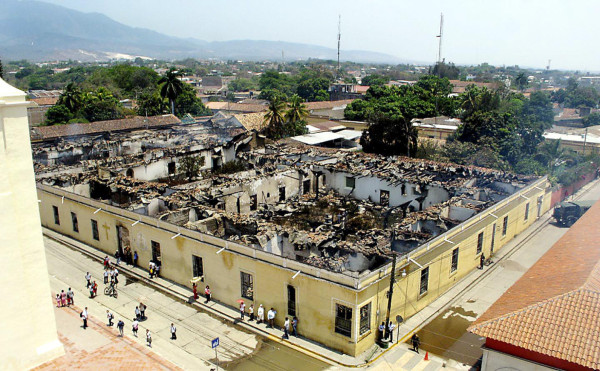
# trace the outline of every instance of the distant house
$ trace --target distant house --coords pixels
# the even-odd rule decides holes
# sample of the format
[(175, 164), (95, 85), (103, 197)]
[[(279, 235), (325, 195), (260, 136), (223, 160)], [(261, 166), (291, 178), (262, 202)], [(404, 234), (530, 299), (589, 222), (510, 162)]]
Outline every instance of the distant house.
[(263, 112), (267, 110), (268, 104), (250, 104), (227, 102), (209, 102), (205, 105), (209, 108), (214, 112), (221, 112), (229, 114), (244, 113), (252, 113)]
[(31, 105), (27, 109), (29, 124), (31, 126), (38, 126), (46, 121), (46, 113), (50, 107), (54, 106), (58, 101), (60, 95), (56, 95), (57, 96), (35, 97), (30, 99)]
[(329, 119), (334, 119), (339, 120), (344, 119), (344, 111), (347, 105), (353, 102), (356, 99), (348, 99), (344, 100), (336, 100), (328, 101), (312, 102), (308, 102), (304, 103), (311, 116), (316, 116)]
[(330, 100), (335, 101), (362, 98), (366, 93), (369, 87), (353, 84), (339, 83), (335, 83), (330, 85), (329, 90)]
[(472, 333), (485, 338), (481, 370), (596, 370), (600, 369), (600, 228), (600, 203), (595, 203), (553, 246), (468, 329)]
[(461, 120), (457, 118), (452, 118), (445, 116), (438, 116), (438, 117), (415, 119), (412, 120), (413, 127), (417, 128), (419, 138), (424, 139), (433, 139), (439, 141), (445, 142), (448, 137), (456, 132), (461, 123)]
[(481, 88), (485, 87), (490, 90), (495, 90), (501, 87), (504, 83), (497, 81), (488, 83), (471, 81), (451, 80), (449, 81), (453, 86), (452, 94), (461, 94), (465, 92), (467, 87), (471, 85), (474, 85)]

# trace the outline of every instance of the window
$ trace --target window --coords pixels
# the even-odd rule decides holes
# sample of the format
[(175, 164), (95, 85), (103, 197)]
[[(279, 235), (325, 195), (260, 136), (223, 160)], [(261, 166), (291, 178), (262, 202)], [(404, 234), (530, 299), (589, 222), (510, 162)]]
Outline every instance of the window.
[(390, 192), (387, 190), (380, 190), (380, 205), (385, 206), (389, 206), (389, 204)]
[(455, 272), (456, 271), (458, 266), (459, 248), (457, 247), (452, 251), (451, 266), (451, 272)]
[(253, 211), (257, 210), (257, 195), (251, 195), (250, 198), (250, 210)]
[(480, 254), (482, 251), (483, 246), (484, 234), (483, 232), (480, 232), (478, 236), (477, 243), (477, 249), (476, 254)]
[(60, 220), (58, 207), (56, 206), (52, 206), (53, 208), (54, 221), (56, 225), (60, 225)]
[(303, 181), (303, 194), (307, 194), (310, 193), (311, 180), (310, 179), (306, 179), (304, 180)]
[(156, 262), (160, 262), (161, 260), (161, 256), (160, 243), (153, 241), (151, 241), (152, 259), (152, 260)]
[(322, 178), (322, 186), (325, 186), (326, 184), (326, 175), (323, 175)]
[(175, 174), (176, 170), (176, 163), (174, 162), (169, 162), (167, 166), (168, 166), (168, 174), (170, 175)]
[(251, 300), (253, 300), (253, 277), (250, 273), (241, 272), (241, 297)]
[(336, 304), (335, 330), (335, 332), (349, 337), (351, 336), (352, 320), (352, 309), (348, 307), (338, 304)]
[(349, 188), (355, 188), (355, 178), (353, 177), (347, 177), (345, 178), (346, 182), (346, 187)]
[(79, 232), (78, 226), (78, 222), (77, 215), (75, 213), (71, 212), (72, 226), (74, 232)]
[(525, 221), (528, 220), (529, 214), (530, 205), (528, 202), (525, 207), (525, 212), (524, 219)]
[(130, 170), (129, 168), (126, 172), (126, 176), (132, 178), (134, 177), (134, 170), (130, 168)]
[(284, 202), (286, 198), (284, 197), (286, 196), (285, 191), (285, 187), (279, 187), (279, 202)]
[(426, 267), (421, 270), (420, 289), (420, 295), (421, 295), (425, 294), (428, 290), (428, 283), (429, 267)]
[(407, 185), (403, 184), (401, 186), (401, 191), (402, 195), (406, 195), (406, 186)]
[(98, 225), (97, 221), (92, 219), (91, 222), (92, 233), (93, 239), (99, 241), (99, 236)]
[(198, 256), (192, 255), (193, 263), (193, 277), (201, 277), (204, 275), (203, 270), (203, 263), (202, 258)]
[(371, 303), (369, 303), (360, 308), (360, 335), (362, 335), (370, 331), (370, 327), (371, 321), (370, 322), (371, 314)]
[(288, 304), (288, 315), (291, 316), (296, 316), (296, 291), (294, 286), (289, 285), (287, 286)]
[(508, 220), (508, 215), (504, 217), (503, 222), (502, 232), (502, 236), (505, 236), (507, 232)]

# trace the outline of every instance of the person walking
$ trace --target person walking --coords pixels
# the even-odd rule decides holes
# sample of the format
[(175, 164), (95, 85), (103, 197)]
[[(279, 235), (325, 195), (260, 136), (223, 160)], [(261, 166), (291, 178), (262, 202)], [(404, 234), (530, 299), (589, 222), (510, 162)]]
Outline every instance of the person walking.
[(480, 258), (480, 264), (479, 269), (481, 269), (481, 271), (484, 267), (485, 260), (485, 256), (482, 251)]
[(113, 314), (109, 312), (109, 310), (106, 311), (107, 315), (107, 318), (108, 322), (107, 326), (113, 326), (113, 318), (114, 318)]
[(67, 304), (70, 305), (74, 305), (74, 293), (70, 287), (69, 288), (67, 292)]
[(149, 278), (151, 279), (153, 278), (154, 270), (154, 266), (155, 266), (153, 261), (150, 261), (149, 264)]
[(136, 267), (137, 267), (138, 258), (138, 254), (137, 251), (134, 251), (133, 260), (133, 266)]
[(116, 265), (113, 271), (113, 279), (115, 284), (115, 288), (118, 283), (118, 277), (119, 273), (117, 267), (116, 269)]
[(146, 329), (146, 339), (148, 347), (151, 347), (152, 339), (151, 334), (149, 330), (150, 329)]
[(89, 287), (91, 284), (91, 275), (88, 271), (85, 276), (86, 282), (87, 280), (86, 288), (90, 288)]
[(211, 299), (211, 291), (208, 285), (206, 285), (204, 292), (206, 300), (205, 303), (208, 303)]
[(59, 292), (58, 294), (57, 292), (56, 297), (57, 308), (60, 308), (61, 306), (61, 300)]
[(120, 264), (120, 260), (121, 258), (120, 254), (118, 250), (117, 249), (115, 253), (116, 265), (119, 265)]
[(109, 277), (109, 273), (107, 269), (105, 269), (103, 274), (104, 278), (104, 284), (108, 284)]
[(89, 288), (90, 298), (93, 298), (94, 297), (94, 293), (93, 284), (90, 284)]
[(141, 311), (139, 307), (140, 306), (136, 306), (134, 313), (135, 313), (136, 318), (138, 321), (141, 320)]
[(194, 300), (197, 300), (198, 298), (197, 286), (195, 282), (192, 285), (193, 292), (193, 296)]
[(139, 322), (136, 317), (135, 319), (134, 317), (132, 324), (132, 331), (134, 336), (137, 337), (137, 334), (139, 326)]
[(250, 316), (249, 320), (252, 321), (254, 320), (254, 307), (252, 303), (249, 308), (249, 318)]
[(61, 290), (60, 296), (61, 298), (61, 307), (67, 306), (66, 305), (67, 301), (67, 296), (64, 290)]
[(93, 281), (92, 289), (93, 291), (93, 297), (97, 296), (97, 290), (98, 286), (96, 282), (97, 281)]
[(244, 301), (241, 301), (240, 304), (239, 308), (241, 317), (240, 317), (242, 321), (244, 320), (245, 312), (245, 305)]
[(419, 353), (420, 340), (418, 335), (415, 332), (411, 338), (411, 343), (413, 347), (413, 351), (414, 351), (417, 353)]
[(389, 339), (390, 343), (393, 343), (393, 332), (396, 327), (396, 325), (391, 321), (389, 321), (388, 326), (389, 335)]
[(298, 318), (295, 316), (294, 315), (292, 322), (293, 335), (296, 337), (298, 337), (297, 329), (298, 323)]
[(139, 308), (140, 312), (141, 319), (144, 320), (146, 319), (145, 311), (147, 307), (142, 303), (140, 302)]
[(290, 322), (288, 317), (285, 317), (284, 326), (284, 333), (282, 337), (282, 339), (289, 339), (289, 332)]
[(170, 327), (171, 333), (171, 340), (176, 340), (177, 336), (176, 338), (176, 328), (174, 324), (172, 322), (171, 325), (171, 329)]
[(262, 304), (260, 304), (258, 309), (257, 312), (257, 324), (263, 323), (264, 321), (264, 308)]
[(124, 334), (123, 332), (125, 323), (120, 319), (117, 324), (117, 327), (119, 331), (119, 336), (122, 337), (124, 336)]
[(104, 267), (106, 271), (109, 267), (109, 260), (108, 256), (105, 256), (104, 261)]
[(274, 321), (276, 313), (276, 311), (272, 307), (268, 312), (267, 314), (268, 326), (266, 327), (270, 328), (274, 328)]
[(86, 306), (82, 312), (81, 312), (80, 316), (83, 320), (83, 329), (85, 329), (89, 326), (87, 326), (88, 314), (87, 308)]

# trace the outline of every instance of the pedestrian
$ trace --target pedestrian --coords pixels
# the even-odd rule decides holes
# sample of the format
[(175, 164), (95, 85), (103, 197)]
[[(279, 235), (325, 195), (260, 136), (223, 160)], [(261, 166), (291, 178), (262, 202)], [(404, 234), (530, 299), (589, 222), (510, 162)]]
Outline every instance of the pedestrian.
[(396, 325), (391, 321), (390, 320), (388, 326), (389, 336), (390, 342), (393, 343), (393, 332), (396, 327)]
[(94, 285), (90, 284), (89, 289), (90, 294), (90, 298), (93, 298), (94, 296), (94, 291), (93, 286)]
[(120, 260), (121, 258), (120, 254), (118, 250), (117, 249), (115, 253), (116, 265), (119, 265), (120, 264)]
[(132, 324), (132, 329), (133, 335), (137, 337), (138, 327), (139, 329), (139, 323), (137, 319), (138, 318), (134, 318)]
[(295, 316), (294, 315), (292, 322), (293, 335), (296, 337), (298, 337), (297, 329), (298, 323), (298, 318)]
[(198, 298), (197, 286), (195, 282), (194, 281), (192, 285), (193, 291), (193, 296), (194, 300), (197, 300)]
[(285, 317), (284, 326), (284, 334), (282, 337), (282, 339), (289, 339), (289, 332), (290, 322), (288, 317)]
[(74, 305), (74, 293), (70, 287), (69, 288), (67, 292), (67, 304), (70, 305)]
[(385, 322), (382, 322), (380, 326), (379, 324), (378, 331), (379, 329), (379, 340), (382, 341), (384, 340), (385, 326)]
[(151, 334), (148, 328), (146, 331), (146, 336), (147, 344), (150, 348), (151, 347), (152, 339)]
[(137, 320), (139, 321), (141, 318), (141, 311), (139, 307), (140, 306), (136, 306), (135, 311), (135, 315)]
[(171, 329), (170, 327), (171, 333), (171, 340), (176, 340), (177, 336), (176, 338), (176, 328), (174, 324), (172, 322), (171, 325)]
[(417, 334), (415, 332), (411, 338), (411, 343), (413, 347), (413, 351), (414, 351), (419, 354), (419, 350), (420, 340)]
[(154, 271), (154, 267), (155, 265), (153, 261), (150, 261), (149, 264), (149, 278), (152, 279), (153, 277)]
[(89, 326), (87, 326), (88, 314), (87, 307), (85, 307), (85, 308), (80, 314), (80, 316), (83, 320), (83, 329), (85, 329)]
[(206, 300), (205, 303), (208, 303), (211, 299), (211, 291), (208, 285), (207, 284), (204, 292)]
[(106, 271), (109, 267), (109, 260), (108, 256), (105, 256), (104, 261), (104, 267)]
[(115, 267), (112, 274), (115, 287), (117, 286), (118, 282), (118, 277), (119, 273), (117, 268)]
[(140, 312), (141, 319), (144, 320), (146, 319), (145, 312), (146, 308), (147, 308), (144, 304), (140, 302), (139, 308)]
[(156, 278), (159, 278), (159, 275), (161, 267), (159, 264), (156, 264), (155, 267), (155, 274), (154, 274)]
[(124, 333), (123, 335), (124, 324), (126, 324), (120, 319), (117, 324), (117, 327), (119, 331), (119, 336), (122, 337), (123, 337)]
[(241, 301), (240, 304), (239, 310), (240, 310), (241, 318), (242, 322), (244, 320), (245, 312), (245, 305), (244, 301)]
[(249, 308), (249, 318), (250, 316), (249, 320), (252, 321), (254, 320), (254, 307), (252, 303)]
[(93, 291), (93, 297), (97, 296), (97, 290), (98, 286), (96, 282), (97, 281), (93, 281), (92, 289)]
[(133, 266), (136, 267), (137, 267), (138, 258), (138, 254), (137, 251), (134, 251), (133, 260)]
[(273, 307), (268, 311), (267, 316), (268, 323), (267, 327), (270, 328), (274, 328), (274, 321), (276, 313), (276, 312)]
[(61, 301), (60, 294), (57, 294), (56, 297), (57, 308), (60, 308), (61, 306)]
[(90, 288), (89, 287), (91, 284), (91, 275), (88, 271), (85, 276), (86, 282), (87, 280), (86, 288)]
[(481, 271), (484, 267), (485, 260), (485, 256), (482, 251), (480, 258), (480, 264), (479, 269), (481, 269)]
[(264, 308), (262, 304), (261, 303), (257, 311), (257, 324), (264, 322)]
[(113, 326), (113, 318), (114, 318), (113, 314), (109, 312), (109, 310), (106, 311), (107, 315), (107, 318), (108, 322), (107, 326)]
[(61, 290), (61, 307), (62, 307), (66, 306), (67, 300), (67, 295), (64, 290)]
[(109, 274), (108, 270), (105, 270), (103, 274), (104, 276), (104, 284), (108, 284)]

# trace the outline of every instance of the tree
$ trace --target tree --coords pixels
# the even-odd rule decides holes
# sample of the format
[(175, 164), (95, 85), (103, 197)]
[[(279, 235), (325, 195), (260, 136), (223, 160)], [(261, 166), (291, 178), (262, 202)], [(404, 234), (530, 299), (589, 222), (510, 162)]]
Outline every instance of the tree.
[(306, 130), (306, 122), (304, 119), (308, 116), (308, 112), (305, 105), (303, 104), (302, 99), (297, 95), (292, 96), (288, 105), (288, 109), (285, 113), (284, 117), (286, 122), (285, 129), (285, 135), (289, 136), (293, 136), (305, 134)]
[(235, 92), (246, 92), (255, 88), (255, 84), (252, 80), (245, 78), (239, 78), (232, 81), (228, 84), (228, 89)]
[(4, 79), (4, 71), (2, 62), (0, 59), (0, 78), (3, 79)]
[(584, 126), (587, 127), (591, 126), (600, 125), (600, 113), (596, 112), (594, 112), (592, 113), (583, 119)]
[(46, 113), (46, 118), (45, 125), (65, 124), (74, 117), (73, 115), (67, 107), (61, 104), (56, 104), (48, 109)]
[(182, 83), (182, 91), (177, 97), (175, 101), (175, 106), (178, 117), (182, 117), (187, 114), (195, 116), (203, 116), (211, 114), (211, 110), (204, 106), (202, 102), (196, 95), (195, 89), (191, 85), (186, 83)]
[(162, 85), (160, 91), (161, 97), (169, 99), (171, 107), (171, 113), (175, 115), (175, 101), (179, 95), (183, 92), (183, 82), (178, 78), (183, 75), (178, 71), (172, 68), (157, 82)]
[(189, 156), (185, 156), (178, 160), (178, 173), (186, 178), (190, 181), (199, 174), (200, 170), (204, 166), (205, 162), (205, 158), (201, 156)]
[(266, 125), (265, 132), (266, 136), (271, 139), (279, 139), (283, 137), (284, 133), (284, 116), (285, 102), (278, 98), (273, 98), (269, 103), (264, 119)]
[(524, 72), (520, 72), (516, 77), (515, 79), (515, 83), (521, 92), (522, 91), (527, 87), (528, 83), (528, 79), (525, 73)]
[(124, 117), (122, 110), (122, 107), (118, 99), (108, 90), (106, 88), (100, 87), (95, 91), (89, 92), (83, 95), (82, 102), (82, 107), (80, 111), (81, 116), (90, 122), (119, 119)]
[(138, 98), (137, 103), (137, 114), (141, 116), (152, 116), (161, 115), (168, 111), (168, 104), (165, 99), (163, 99), (158, 91), (153, 92), (145, 92), (141, 94)]
[(63, 92), (59, 98), (58, 103), (63, 105), (69, 109), (72, 114), (76, 114), (81, 107), (82, 103), (82, 94), (79, 88), (72, 83), (69, 83), (65, 88)]
[(459, 68), (454, 65), (454, 63), (437, 62), (431, 71), (431, 75), (437, 76), (441, 78), (446, 78), (454, 80), (458, 79), (460, 72)]
[(365, 76), (361, 81), (361, 85), (366, 86), (384, 85), (388, 83), (391, 79), (387, 76), (376, 74), (370, 74), (372, 75)]
[(415, 156), (417, 149), (417, 140), (418, 134), (417, 130), (412, 124), (410, 118), (397, 115), (392, 116), (380, 113), (376, 113), (369, 118), (369, 125), (362, 135), (360, 141), (364, 151), (370, 153), (375, 153), (387, 155)]

